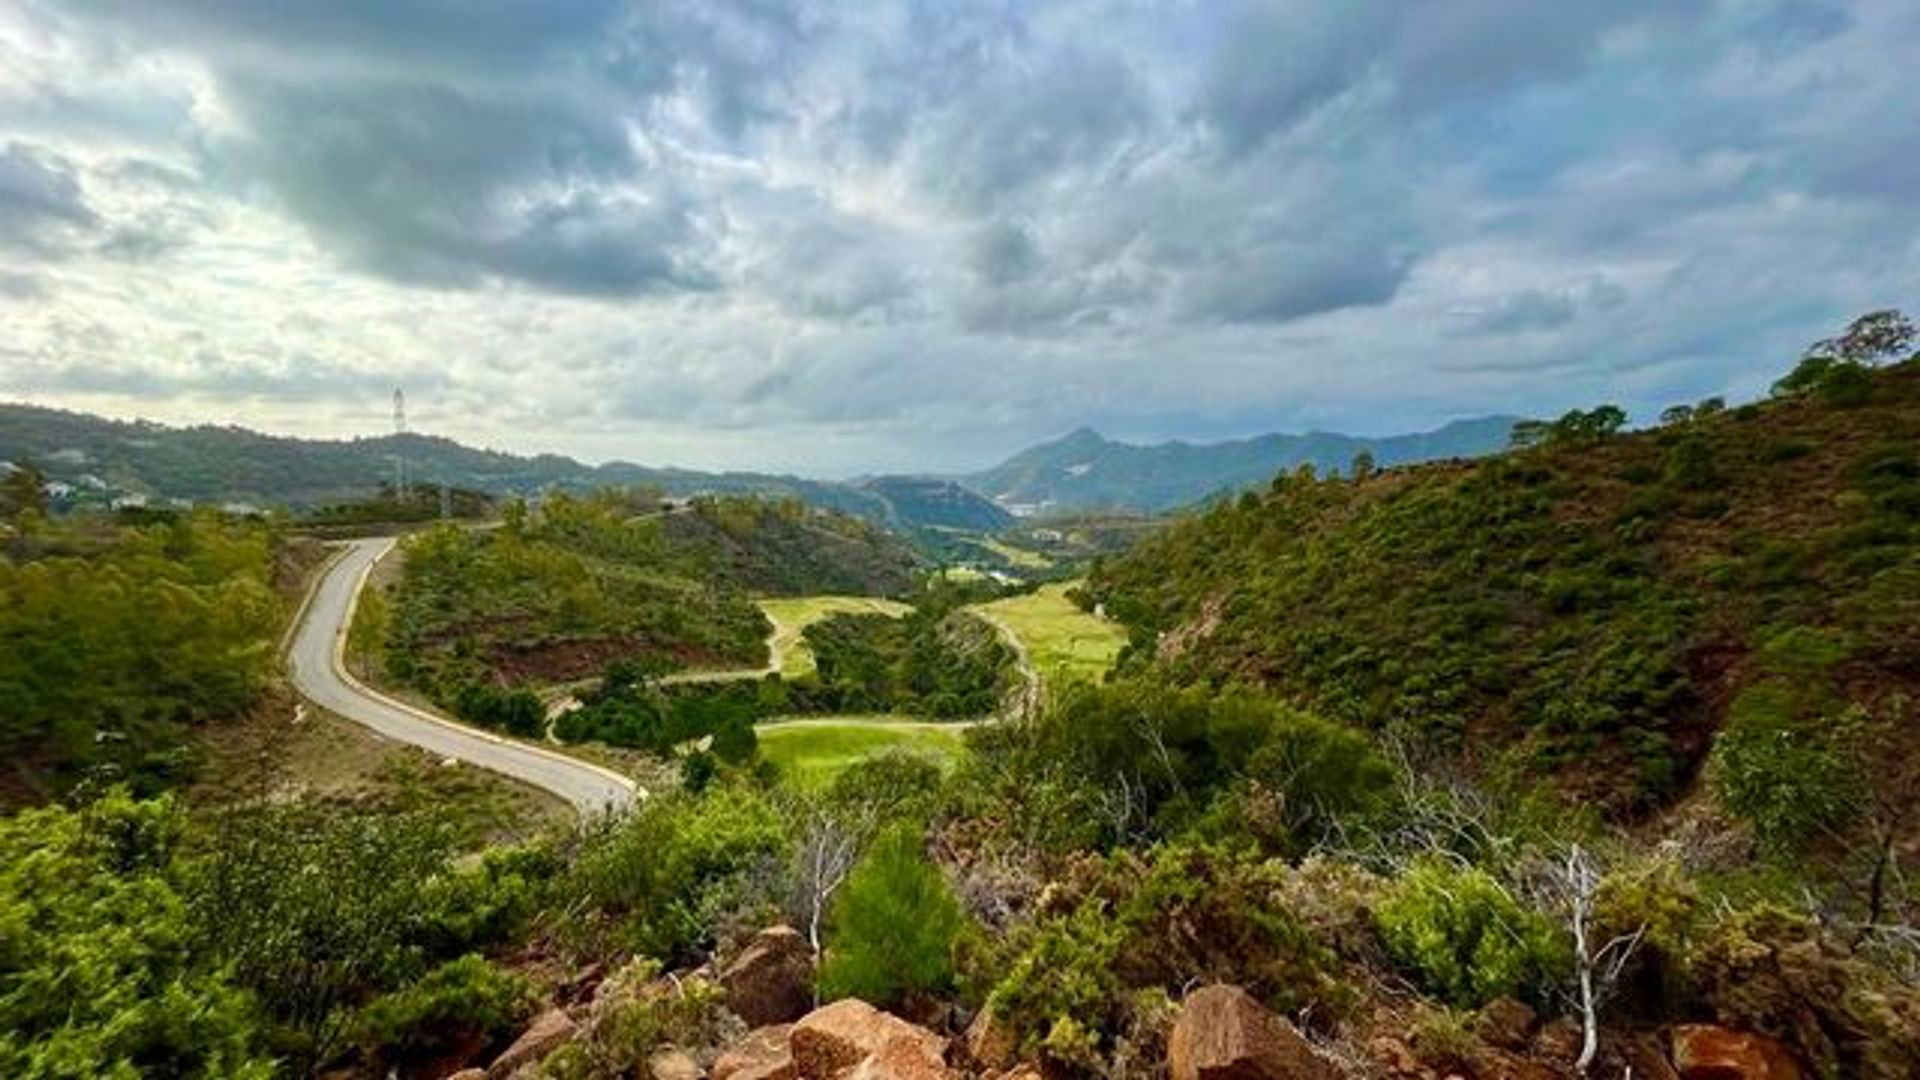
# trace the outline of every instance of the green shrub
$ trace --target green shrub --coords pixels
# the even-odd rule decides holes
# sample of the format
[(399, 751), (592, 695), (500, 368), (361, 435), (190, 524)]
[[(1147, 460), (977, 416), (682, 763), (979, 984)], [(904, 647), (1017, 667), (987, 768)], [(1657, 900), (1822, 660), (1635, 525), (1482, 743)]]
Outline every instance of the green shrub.
[(189, 1078), (268, 1077), (273, 1069), (260, 1050), (260, 1020), (249, 997), (192, 947), (187, 908), (170, 882), (174, 843), (184, 820), (170, 798), (139, 803), (116, 791), (79, 812), (53, 806), (0, 818), (0, 1076), (24, 1078), (158, 1075)]
[(1565, 965), (1565, 947), (1552, 923), (1538, 913), (1524, 907), (1486, 871), (1427, 858), (1416, 863), (1392, 884), (1375, 914), (1383, 939), (1395, 961), (1415, 975), (1424, 987), (1454, 1007), (1475, 1008), (1500, 996), (1524, 996), (1539, 1000)]
[(1285, 1012), (1340, 1013), (1352, 995), (1336, 978), (1337, 960), (1318, 932), (1292, 911), (1294, 873), (1284, 862), (1229, 848), (1177, 842), (1159, 847), (1146, 862), (1129, 851), (1079, 865), (1045, 914), (989, 947), (979, 965), (994, 982), (985, 1001), (1027, 1051), (1047, 1053), (1071, 1065), (1053, 1049), (1059, 1030), (1107, 1041), (1123, 1031), (1138, 995), (1150, 991), (1173, 995), (1195, 982), (1234, 982)]
[(782, 819), (763, 793), (738, 782), (717, 783), (701, 795), (677, 793), (654, 796), (637, 812), (606, 825), (585, 840), (568, 873), (555, 886), (562, 904), (593, 910), (591, 915), (571, 921), (566, 928), (585, 949), (606, 950), (621, 946), (670, 962), (694, 958), (714, 943), (725, 920), (769, 917), (776, 885), (772, 872), (786, 847), (787, 835)]
[(1689, 437), (1678, 440), (1668, 451), (1664, 466), (1664, 474), (1668, 482), (1683, 490), (1694, 491), (1706, 490), (1720, 482), (1720, 473), (1716, 467), (1712, 447), (1704, 438)]
[(1821, 728), (1798, 718), (1793, 694), (1783, 687), (1763, 684), (1742, 692), (1730, 711), (1730, 720), (1717, 737), (1712, 754), (1710, 773), (1716, 793), (1728, 810), (1752, 824), (1759, 842), (1779, 854), (1801, 849), (1815, 837), (1843, 828), (1857, 813), (1863, 777)]
[(531, 1012), (537, 999), (531, 982), (518, 973), (495, 967), (477, 954), (468, 954), (430, 971), (417, 982), (377, 998), (362, 1009), (357, 1022), (357, 1042), (386, 1063), (399, 1066), (422, 1062), (467, 1044), (476, 1036), (491, 1044), (509, 1035)]
[(949, 989), (954, 981), (954, 948), (965, 924), (963, 912), (941, 871), (924, 857), (918, 830), (898, 825), (882, 835), (852, 872), (834, 900), (826, 958), (819, 975), (820, 993), (827, 999), (852, 996), (883, 1005), (898, 1004), (909, 995)]

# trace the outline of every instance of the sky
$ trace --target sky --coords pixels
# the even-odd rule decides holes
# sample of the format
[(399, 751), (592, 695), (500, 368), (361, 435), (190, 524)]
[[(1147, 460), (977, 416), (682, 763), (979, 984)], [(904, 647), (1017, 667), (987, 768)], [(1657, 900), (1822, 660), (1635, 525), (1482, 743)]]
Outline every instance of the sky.
[(1909, 0), (1355, 0), (1263, 3), (688, 0), (10, 0), (0, 7), (0, 399), (320, 437), (388, 430), (392, 389), (405, 389), (412, 428), (515, 451), (821, 474), (974, 468), (1083, 424), (1138, 441), (1316, 429), (1384, 435), (1494, 411), (1543, 415), (1614, 400), (1643, 418), (1676, 401), (1759, 395), (1807, 344), (1867, 309), (1920, 301), (1920, 4)]

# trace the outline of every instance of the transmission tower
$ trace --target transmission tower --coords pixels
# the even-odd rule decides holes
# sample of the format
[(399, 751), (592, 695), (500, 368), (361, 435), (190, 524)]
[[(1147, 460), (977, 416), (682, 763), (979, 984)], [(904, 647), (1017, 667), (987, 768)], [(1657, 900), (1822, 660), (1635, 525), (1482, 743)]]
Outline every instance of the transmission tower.
[[(396, 452), (394, 456), (394, 493), (397, 500), (404, 501), (408, 495), (406, 462), (403, 454), (399, 452), (400, 442), (396, 439)], [(392, 394), (394, 434), (398, 436), (407, 434), (404, 391), (397, 386)]]

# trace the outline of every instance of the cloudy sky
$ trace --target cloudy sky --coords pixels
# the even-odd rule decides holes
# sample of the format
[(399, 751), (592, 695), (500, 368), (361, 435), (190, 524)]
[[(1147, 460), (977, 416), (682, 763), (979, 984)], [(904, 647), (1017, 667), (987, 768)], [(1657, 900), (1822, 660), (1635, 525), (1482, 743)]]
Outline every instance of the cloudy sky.
[(1314, 427), (1382, 434), (1489, 411), (1552, 412), (1614, 399), (1643, 416), (1677, 399), (1758, 393), (1811, 340), (1864, 308), (1920, 302), (1920, 5), (1910, 0), (1324, 0), (1320, 2), (786, 2), (775, 0), (10, 0), (0, 7), (0, 399), (327, 436), (380, 432), (393, 386), (405, 387), (415, 427), (509, 449), (821, 473), (974, 466), (1084, 423), (1122, 436), (1203, 438)]

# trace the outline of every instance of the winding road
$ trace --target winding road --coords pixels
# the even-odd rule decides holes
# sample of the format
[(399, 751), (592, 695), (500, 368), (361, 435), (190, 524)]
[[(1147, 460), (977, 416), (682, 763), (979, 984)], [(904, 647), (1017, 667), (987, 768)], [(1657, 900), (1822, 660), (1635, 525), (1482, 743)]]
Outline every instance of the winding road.
[(381, 694), (347, 672), (344, 662), (345, 637), (358, 595), (375, 563), (394, 545), (393, 537), (347, 540), (343, 552), (324, 568), (311, 591), (287, 653), (293, 685), (314, 704), (371, 729), (382, 736), (511, 777), (551, 793), (571, 804), (584, 817), (623, 811), (644, 795), (631, 780), (607, 769), (559, 753), (459, 724)]

